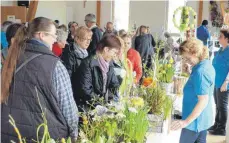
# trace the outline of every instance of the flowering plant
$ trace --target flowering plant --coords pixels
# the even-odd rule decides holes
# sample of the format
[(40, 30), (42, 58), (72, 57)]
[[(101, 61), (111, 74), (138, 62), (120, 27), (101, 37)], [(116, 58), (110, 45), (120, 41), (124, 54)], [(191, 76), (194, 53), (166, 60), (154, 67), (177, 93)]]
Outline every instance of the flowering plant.
[(159, 66), (158, 80), (161, 82), (165, 83), (169, 83), (173, 82), (173, 77), (175, 73), (175, 69), (173, 65), (174, 62), (172, 58), (169, 59), (171, 60), (166, 60), (162, 62)]

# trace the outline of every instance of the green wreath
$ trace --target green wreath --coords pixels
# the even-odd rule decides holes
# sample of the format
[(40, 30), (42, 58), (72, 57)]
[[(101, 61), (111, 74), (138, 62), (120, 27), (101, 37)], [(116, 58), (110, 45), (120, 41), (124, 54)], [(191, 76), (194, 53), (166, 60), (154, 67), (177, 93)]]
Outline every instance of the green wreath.
[[(197, 20), (196, 13), (191, 7), (185, 6), (184, 7), (180, 7), (175, 10), (173, 16), (173, 22), (174, 26), (182, 32), (185, 31), (194, 29), (196, 26)], [(181, 11), (181, 15), (180, 24), (178, 25), (176, 21), (176, 16), (179, 11)], [(191, 15), (193, 17), (191, 21), (190, 19)]]

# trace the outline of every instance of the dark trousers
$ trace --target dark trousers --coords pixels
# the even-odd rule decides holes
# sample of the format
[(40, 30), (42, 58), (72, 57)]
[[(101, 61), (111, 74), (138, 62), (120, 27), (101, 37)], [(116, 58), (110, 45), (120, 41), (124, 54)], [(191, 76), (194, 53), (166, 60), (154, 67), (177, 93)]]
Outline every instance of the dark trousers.
[(219, 88), (215, 88), (214, 93), (214, 97), (216, 106), (216, 110), (215, 125), (216, 125), (218, 129), (222, 129), (225, 130), (226, 126), (227, 118), (228, 114), (227, 116), (227, 111), (228, 101), (229, 91), (223, 92), (221, 92)]
[(206, 143), (207, 130), (202, 131), (200, 132), (196, 132), (183, 128), (181, 132), (180, 141), (179, 143)]

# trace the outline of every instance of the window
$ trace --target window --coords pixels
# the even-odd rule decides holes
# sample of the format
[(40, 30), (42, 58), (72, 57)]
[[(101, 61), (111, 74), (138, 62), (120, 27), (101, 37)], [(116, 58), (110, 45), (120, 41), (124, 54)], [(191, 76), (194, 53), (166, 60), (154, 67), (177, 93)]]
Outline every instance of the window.
[(127, 31), (128, 30), (129, 22), (129, 11), (130, 1), (128, 0), (115, 0), (114, 3), (114, 22), (117, 30), (124, 29)]

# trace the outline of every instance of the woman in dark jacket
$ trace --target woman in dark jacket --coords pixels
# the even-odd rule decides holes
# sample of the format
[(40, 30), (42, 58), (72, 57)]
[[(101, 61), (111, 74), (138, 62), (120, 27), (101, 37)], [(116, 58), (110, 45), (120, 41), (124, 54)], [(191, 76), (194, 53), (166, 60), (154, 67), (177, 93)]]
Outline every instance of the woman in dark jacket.
[(156, 44), (152, 35), (147, 33), (149, 32), (148, 31), (146, 26), (141, 26), (140, 29), (140, 35), (136, 37), (135, 42), (135, 48), (140, 54), (142, 61), (143, 64), (146, 64), (146, 67), (149, 68), (150, 68), (151, 64), (152, 57), (154, 52), (154, 49), (153, 49), (156, 45)]
[(80, 109), (84, 108), (89, 107), (87, 103), (95, 105), (98, 104), (97, 100), (101, 98), (104, 99), (103, 101), (107, 102), (113, 99), (113, 100), (117, 100), (118, 96), (118, 89), (120, 85), (114, 72), (113, 58), (116, 56), (119, 51), (121, 47), (121, 44), (119, 40), (116, 36), (112, 35), (111, 36), (107, 36), (102, 39), (99, 43), (97, 47), (97, 50), (96, 55), (92, 56), (89, 57), (82, 61), (82, 62), (79, 68), (78, 75), (78, 80), (74, 81), (77, 85), (78, 86), (74, 88), (75, 94), (74, 94), (76, 102), (80, 108)]
[(76, 31), (74, 35), (75, 36), (75, 40), (74, 43), (70, 44), (69, 48), (66, 50), (64, 52), (61, 58), (62, 59), (64, 64), (67, 69), (70, 76), (71, 78), (74, 72), (76, 75), (77, 70), (80, 65), (82, 60), (88, 56), (87, 48), (89, 47), (91, 41), (92, 35), (92, 31), (88, 28), (84, 26), (80, 26)]

